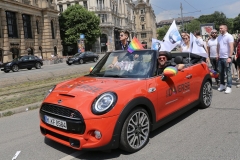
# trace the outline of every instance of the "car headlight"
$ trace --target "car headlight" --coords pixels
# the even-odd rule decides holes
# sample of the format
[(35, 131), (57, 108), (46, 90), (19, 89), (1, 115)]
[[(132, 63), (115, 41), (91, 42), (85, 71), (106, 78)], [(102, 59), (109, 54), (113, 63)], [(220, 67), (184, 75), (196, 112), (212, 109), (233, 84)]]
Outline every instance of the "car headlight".
[(53, 88), (49, 89), (47, 93), (46, 94), (45, 98), (43, 99), (46, 99), (53, 90), (54, 90), (56, 86), (56, 84)]
[(105, 93), (104, 93), (97, 97), (94, 101), (92, 105), (92, 112), (97, 115), (103, 114), (106, 113), (112, 109), (115, 105), (117, 101), (117, 95), (115, 93), (111, 92), (107, 92)]
[(8, 66), (12, 65), (11, 64), (11, 61), (10, 63), (5, 64)]

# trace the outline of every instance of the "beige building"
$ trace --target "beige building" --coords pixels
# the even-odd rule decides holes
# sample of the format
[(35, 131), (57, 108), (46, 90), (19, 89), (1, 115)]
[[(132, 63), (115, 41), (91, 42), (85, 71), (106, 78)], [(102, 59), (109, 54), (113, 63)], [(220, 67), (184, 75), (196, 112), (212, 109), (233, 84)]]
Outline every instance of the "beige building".
[(11, 61), (12, 59), (22, 55), (30, 54), (38, 56), (44, 58), (51, 57), (52, 54), (62, 55), (62, 49), (59, 30), (58, 16), (58, 12), (56, 6), (52, 1), (48, 0), (0, 0), (0, 61), (3, 62)]
[(97, 42), (93, 45), (93, 51), (98, 52), (103, 52), (107, 51), (114, 50), (116, 45), (119, 43), (119, 39), (120, 31), (123, 30), (127, 30), (131, 33), (130, 40), (131, 40), (134, 35), (135, 31), (135, 27), (133, 19), (134, 17), (134, 13), (133, 9), (134, 7), (134, 3), (130, 0), (55, 0), (56, 4), (57, 2), (58, 10), (62, 13), (68, 6), (72, 5), (79, 4), (83, 6), (90, 11), (96, 12), (97, 17), (98, 15), (100, 19), (100, 23), (101, 35)]
[(156, 17), (154, 11), (149, 2), (149, 0), (138, 0), (134, 2), (134, 11), (135, 19), (136, 31), (136, 35), (139, 40), (141, 43), (146, 45), (146, 48), (151, 48), (152, 42), (152, 38), (157, 38), (156, 31)]

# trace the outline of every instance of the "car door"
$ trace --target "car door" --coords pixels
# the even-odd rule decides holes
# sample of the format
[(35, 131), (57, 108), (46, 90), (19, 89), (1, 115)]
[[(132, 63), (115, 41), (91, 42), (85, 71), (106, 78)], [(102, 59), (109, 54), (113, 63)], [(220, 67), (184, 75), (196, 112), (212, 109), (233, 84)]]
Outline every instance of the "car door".
[(36, 61), (35, 57), (33, 56), (29, 56), (28, 64), (28, 68), (30, 68), (35, 67)]
[(184, 106), (189, 103), (187, 97), (190, 93), (189, 87), (189, 81), (187, 77), (188, 73), (187, 71), (183, 70), (184, 71), (179, 71), (176, 76), (170, 77), (168, 77), (164, 80), (162, 80), (162, 76), (157, 76), (156, 79), (156, 89), (158, 93), (158, 103), (157, 116), (158, 120), (163, 118), (169, 115), (178, 110)]
[(19, 68), (23, 69), (28, 67), (28, 63), (29, 57), (28, 56), (24, 56), (22, 57), (21, 57), (18, 64)]

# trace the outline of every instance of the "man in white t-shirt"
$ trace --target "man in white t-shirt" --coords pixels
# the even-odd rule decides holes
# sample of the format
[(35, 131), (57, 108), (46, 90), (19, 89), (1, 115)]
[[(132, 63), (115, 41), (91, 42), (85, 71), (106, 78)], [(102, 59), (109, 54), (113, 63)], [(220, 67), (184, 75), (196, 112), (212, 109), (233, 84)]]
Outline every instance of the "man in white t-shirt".
[[(221, 34), (219, 35), (217, 39), (218, 43), (217, 47), (218, 61), (218, 68), (220, 75), (220, 86), (217, 90), (221, 91), (225, 90), (225, 93), (231, 93), (232, 89), (231, 90), (232, 82), (232, 76), (231, 71), (232, 59), (234, 39), (232, 35), (227, 32), (227, 28), (228, 29), (226, 25), (220, 25), (219, 29)], [(225, 80), (224, 82), (225, 76), (225, 72), (227, 75), (227, 86), (225, 86)]]
[[(194, 35), (196, 38), (196, 43), (200, 46), (204, 48), (206, 52), (208, 52), (207, 49), (206, 44), (203, 40), (201, 36), (201, 35), (200, 31), (196, 31), (195, 30)], [(205, 58), (203, 58), (203, 61), (206, 61), (204, 62), (209, 61)]]
[[(213, 69), (218, 72), (218, 61), (217, 56), (218, 58), (217, 51), (217, 30), (213, 29), (211, 32), (211, 39), (208, 40), (207, 44), (207, 48), (210, 59), (210, 63), (211, 63)], [(218, 86), (219, 82), (219, 78), (214, 79), (216, 80), (216, 83)]]

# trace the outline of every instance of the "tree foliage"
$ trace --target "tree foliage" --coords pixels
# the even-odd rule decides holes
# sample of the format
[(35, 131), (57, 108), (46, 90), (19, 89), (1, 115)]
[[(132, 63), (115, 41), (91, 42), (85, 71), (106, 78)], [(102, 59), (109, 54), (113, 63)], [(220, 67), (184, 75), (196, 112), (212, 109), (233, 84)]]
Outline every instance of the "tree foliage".
[(73, 5), (68, 7), (63, 13), (61, 13), (59, 17), (60, 33), (63, 44), (66, 45), (76, 44), (79, 37), (81, 33), (85, 35), (85, 41), (86, 45), (91, 44), (93, 44), (100, 35), (100, 27), (99, 29), (100, 20), (98, 16), (96, 16), (94, 12), (91, 12), (87, 10), (83, 7), (77, 4), (78, 5)]
[(238, 16), (233, 19), (233, 29), (236, 33), (237, 31), (240, 32), (240, 14), (238, 14)]
[(185, 24), (184, 25), (185, 32), (186, 30), (189, 34), (190, 32), (195, 33), (193, 32), (200, 29), (200, 22), (197, 20), (193, 20), (189, 23)]
[(162, 40), (166, 34), (170, 26), (166, 26), (168, 25), (164, 26), (160, 28), (157, 29), (157, 39)]

